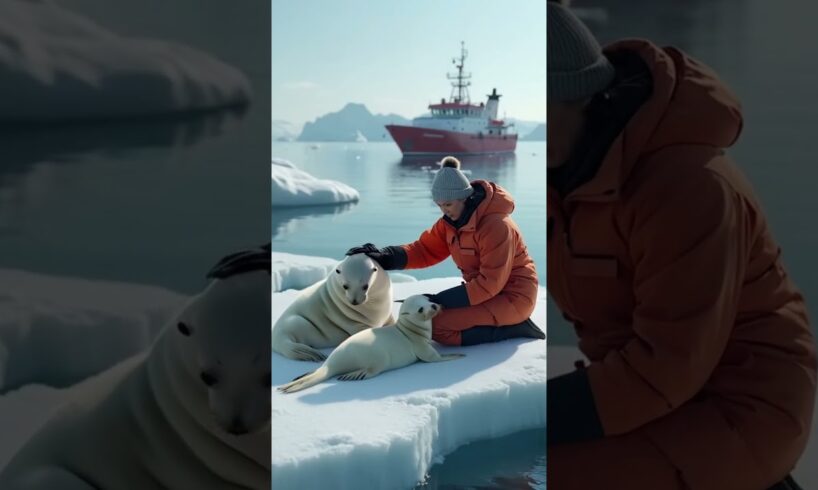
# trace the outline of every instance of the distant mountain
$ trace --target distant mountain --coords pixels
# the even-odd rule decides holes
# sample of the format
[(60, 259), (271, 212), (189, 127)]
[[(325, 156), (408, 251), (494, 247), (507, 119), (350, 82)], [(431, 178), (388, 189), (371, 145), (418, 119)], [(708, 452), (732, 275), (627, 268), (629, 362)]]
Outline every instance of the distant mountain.
[(362, 141), (359, 134), (367, 140), (372, 142), (383, 141), (390, 141), (390, 137), (384, 126), (388, 124), (410, 124), (411, 121), (401, 116), (393, 114), (384, 115), (371, 113), (362, 103), (349, 103), (339, 111), (327, 114), (318, 118), (313, 122), (307, 122), (297, 140), (302, 141), (340, 141), (349, 142)]
[(544, 124), (539, 121), (533, 121), (521, 120), (513, 118), (506, 118), (507, 121), (514, 124), (517, 134), (519, 134), (521, 139), (525, 135), (527, 135), (537, 128), (538, 126)]
[(520, 139), (523, 141), (546, 141), (546, 124), (540, 124), (527, 134)]
[(292, 141), (296, 139), (298, 132), (298, 128), (293, 124), (287, 121), (281, 120), (272, 120), (272, 137), (273, 141)]

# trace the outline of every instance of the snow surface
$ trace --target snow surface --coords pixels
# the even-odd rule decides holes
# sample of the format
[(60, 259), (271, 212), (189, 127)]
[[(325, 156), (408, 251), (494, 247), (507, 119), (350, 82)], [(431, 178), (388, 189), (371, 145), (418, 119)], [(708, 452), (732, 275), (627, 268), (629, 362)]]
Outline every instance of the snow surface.
[(272, 183), (272, 205), (279, 207), (308, 206), (356, 202), (360, 199), (358, 191), (347, 185), (340, 182), (316, 178), (308, 173), (298, 169), (292, 162), (283, 159), (273, 158), (271, 167)]
[[(432, 465), (460, 446), (476, 440), (500, 437), (517, 431), (545, 426), (546, 341), (517, 339), (490, 345), (451, 348), (438, 346), (440, 352), (463, 352), (466, 358), (443, 363), (417, 363), (402, 369), (384, 373), (372, 379), (358, 382), (328, 381), (295, 394), (273, 393), (272, 414), (272, 486), (280, 490), (326, 487), (329, 481), (335, 490), (368, 488), (389, 489), (410, 489), (425, 476)], [(319, 363), (292, 361), (274, 353), (272, 369), (274, 385), (278, 386), (307, 371), (317, 368)], [(439, 291), (458, 284), (459, 277), (395, 284), (394, 295), (398, 299), (414, 294)], [(273, 294), (273, 322), (298, 294), (294, 290)], [(534, 320), (544, 327), (546, 314), (544, 300), (534, 313)]]
[(182, 304), (186, 297), (160, 287), (49, 276), (16, 270), (0, 269), (0, 393), (30, 383), (38, 383), (55, 386), (67, 386), (106, 369), (122, 359), (146, 348), (173, 312)]
[[(798, 484), (806, 489), (818, 488), (818, 467), (814, 463), (818, 458), (818, 420), (814, 420), (811, 438), (804, 454), (792, 474)], [(548, 350), (548, 377), (551, 378), (574, 370), (574, 361), (579, 360), (588, 361), (577, 347), (559, 346), (550, 346)], [(818, 407), (818, 395), (814, 406)]]
[(0, 120), (9, 121), (49, 122), (69, 120), (123, 118), (150, 115), (161, 115), (217, 109), (245, 105), (251, 98), (250, 81), (239, 70), (209, 55), (185, 45), (153, 39), (127, 38), (110, 31), (87, 18), (63, 8), (55, 2), (20, 0), (0, 0), (0, 84), (11, 97), (0, 97)]
[(0, 472), (21, 446), (46, 422), (59, 406), (69, 389), (60, 389), (39, 385), (28, 385), (12, 392), (7, 393), (0, 397), (0, 451)]
[(272, 291), (277, 292), (292, 289), (302, 289), (324, 278), (339, 261), (331, 258), (305, 256), (278, 252), (272, 252), (272, 265), (271, 269)]

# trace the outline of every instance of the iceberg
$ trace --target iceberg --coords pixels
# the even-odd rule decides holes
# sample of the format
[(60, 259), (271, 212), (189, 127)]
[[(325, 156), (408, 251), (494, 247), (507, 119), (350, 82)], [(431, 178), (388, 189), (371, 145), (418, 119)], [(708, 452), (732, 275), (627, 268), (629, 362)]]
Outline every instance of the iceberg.
[(299, 169), (291, 162), (283, 159), (272, 158), (272, 206), (280, 207), (310, 206), (356, 202), (360, 199), (358, 191), (347, 185), (340, 182), (316, 178), (308, 173)]
[[(440, 462), (456, 448), (477, 440), (500, 437), (520, 430), (545, 428), (546, 342), (542, 340), (516, 339), (495, 344), (466, 347), (437, 347), (442, 352), (464, 352), (468, 357), (445, 363), (419, 363), (360, 382), (329, 381), (294, 394), (272, 393), (272, 487), (280, 490), (331, 487), (338, 490), (367, 488), (390, 489), (409, 489), (422, 480), (433, 464)], [(318, 363), (292, 361), (274, 353), (272, 362), (273, 384), (277, 386), (317, 367)], [(459, 284), (459, 277), (393, 284), (394, 296), (399, 299), (415, 294), (434, 292)], [(296, 290), (273, 294), (273, 323), (297, 295)], [(533, 317), (541, 326), (545, 326), (545, 304), (542, 300)]]
[(252, 94), (250, 82), (241, 71), (205, 53), (185, 45), (163, 40), (120, 36), (89, 19), (62, 7), (56, 2), (17, 0), (0, 0), (0, 84), (6, 92), (15, 96), (0, 98), (0, 117), (1, 121), (48, 123), (66, 121), (160, 116), (247, 106)]

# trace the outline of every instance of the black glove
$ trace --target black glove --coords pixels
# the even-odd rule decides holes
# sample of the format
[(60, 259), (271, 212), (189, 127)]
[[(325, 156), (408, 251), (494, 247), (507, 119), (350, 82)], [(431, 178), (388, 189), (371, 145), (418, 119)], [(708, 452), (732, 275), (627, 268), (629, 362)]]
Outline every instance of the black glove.
[(435, 294), (424, 294), (431, 302), (440, 305), (444, 308), (458, 308), (470, 306), (469, 298), (464, 284), (445, 290)]
[(390, 246), (380, 249), (376, 248), (372, 243), (367, 243), (361, 246), (349, 249), (346, 253), (347, 256), (362, 253), (373, 259), (385, 270), (399, 270), (405, 268), (408, 259), (405, 251), (402, 247)]

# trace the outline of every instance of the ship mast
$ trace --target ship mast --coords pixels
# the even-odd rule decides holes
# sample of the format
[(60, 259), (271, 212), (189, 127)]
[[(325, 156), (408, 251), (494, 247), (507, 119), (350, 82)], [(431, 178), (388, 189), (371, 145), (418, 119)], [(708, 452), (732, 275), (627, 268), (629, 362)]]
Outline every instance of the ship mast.
[(452, 103), (465, 104), (469, 104), (470, 100), (468, 88), (471, 84), (469, 80), (471, 77), (471, 73), (463, 73), (464, 63), (468, 53), (464, 46), (464, 42), (461, 40), (461, 53), (460, 58), (453, 58), (452, 61), (458, 70), (457, 74), (447, 74), (448, 80), (455, 80), (451, 82), (452, 88), (452, 92), (450, 98)]

